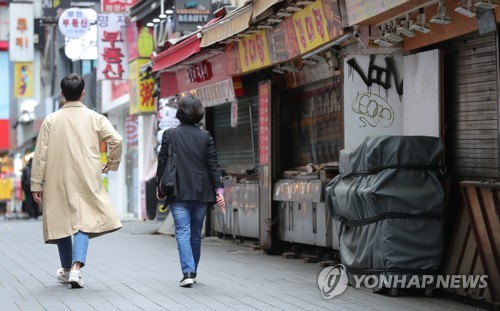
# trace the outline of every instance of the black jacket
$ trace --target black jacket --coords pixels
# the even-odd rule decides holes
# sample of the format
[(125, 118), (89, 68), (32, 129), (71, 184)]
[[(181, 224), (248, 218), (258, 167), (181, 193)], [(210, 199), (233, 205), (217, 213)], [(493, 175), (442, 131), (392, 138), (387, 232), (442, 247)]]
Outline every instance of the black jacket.
[[(222, 177), (217, 159), (216, 150), (214, 141), (209, 132), (199, 129), (196, 125), (181, 124), (174, 129), (170, 129), (171, 140), (173, 140), (172, 149), (176, 156), (177, 180), (177, 201), (194, 201), (211, 203), (216, 201), (215, 196), (215, 189), (223, 187)], [(158, 157), (158, 164), (156, 176), (157, 183), (161, 179), (168, 157), (168, 147), (169, 143), (167, 131), (163, 132), (161, 148)]]
[(21, 182), (23, 191), (28, 192), (30, 192), (31, 181), (31, 167), (32, 167), (31, 163), (28, 163), (23, 169), (22, 173)]

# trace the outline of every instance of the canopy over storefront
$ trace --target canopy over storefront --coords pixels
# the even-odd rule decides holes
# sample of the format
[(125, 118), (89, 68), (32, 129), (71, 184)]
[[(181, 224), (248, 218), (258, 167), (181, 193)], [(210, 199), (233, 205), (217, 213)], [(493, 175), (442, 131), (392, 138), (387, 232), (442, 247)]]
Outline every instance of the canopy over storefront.
[(152, 71), (158, 71), (172, 66), (186, 59), (192, 55), (200, 51), (201, 32), (197, 32), (186, 39), (168, 49), (168, 50), (162, 52), (153, 58), (154, 63)]

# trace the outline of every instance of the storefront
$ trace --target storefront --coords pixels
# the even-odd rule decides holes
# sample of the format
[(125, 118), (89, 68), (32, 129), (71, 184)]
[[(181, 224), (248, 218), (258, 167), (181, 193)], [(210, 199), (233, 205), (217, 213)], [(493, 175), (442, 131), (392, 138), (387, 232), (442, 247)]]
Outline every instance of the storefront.
[[(498, 34), (497, 30), (500, 13), (498, 4), (485, 8), (480, 5), (467, 5), (465, 1), (445, 0), (438, 3), (423, 3), (401, 0), (373, 12), (362, 6), (360, 1), (354, 1), (346, 8), (350, 26), (359, 26), (362, 35), (375, 27), (382, 31), (375, 42), (364, 41), (372, 49), (377, 41), (385, 45), (379, 47), (381, 52), (369, 59), (359, 55), (345, 61), (345, 65), (350, 66), (353, 75), (346, 77), (346, 90), (360, 90), (355, 84), (356, 80), (372, 93), (376, 88), (372, 84), (390, 86), (388, 91), (376, 93), (377, 110), (391, 113), (373, 115), (358, 97), (345, 94), (346, 102), (345, 107), (346, 115), (351, 101), (347, 98), (356, 99), (352, 110), (362, 126), (349, 132), (352, 143), (358, 141), (373, 125), (385, 125), (382, 132), (394, 127), (393, 135), (424, 135), (440, 137), (445, 145), (445, 156), (443, 160), (443, 183), (447, 199), (446, 206), (447, 214), (445, 231), (447, 252), (443, 264), (443, 274), (487, 274), (489, 279), (498, 280), (497, 267), (489, 259), (500, 255), (495, 247), (500, 239), (489, 229), (498, 227), (498, 219), (486, 216), (493, 208), (499, 185), (494, 182), (500, 175), (498, 134), (499, 130), (498, 89)], [(500, 289), (493, 280), (486, 289), (450, 289), (446, 291), (492, 303), (498, 303)], [(375, 80), (370, 72), (382, 69), (391, 76), (390, 80)], [(395, 53), (388, 54), (389, 45), (402, 49)], [(400, 93), (395, 72), (402, 76)], [(422, 22), (426, 15), (431, 23)], [(383, 29), (386, 22), (392, 27)], [(401, 43), (389, 42), (396, 38)], [(346, 141), (348, 128), (346, 124)]]

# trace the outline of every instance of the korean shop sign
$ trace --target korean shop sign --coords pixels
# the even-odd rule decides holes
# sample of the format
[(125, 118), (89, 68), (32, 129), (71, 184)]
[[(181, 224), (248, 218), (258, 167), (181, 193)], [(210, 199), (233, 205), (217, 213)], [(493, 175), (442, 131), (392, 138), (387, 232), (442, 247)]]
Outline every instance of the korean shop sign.
[(128, 77), (126, 51), (126, 14), (98, 14), (97, 20), (98, 28), (98, 57), (97, 80), (126, 80)]
[(293, 15), (293, 18), (296, 35), (301, 53), (304, 53), (317, 47), (329, 41), (330, 40), (327, 28), (327, 20), (326, 20), (321, 0), (318, 0), (301, 11)]
[(193, 31), (197, 30), (196, 26), (205, 24), (209, 21), (211, 10), (211, 0), (175, 0), (175, 31)]
[(88, 18), (84, 11), (80, 9), (71, 8), (64, 11), (61, 15), (59, 19), (58, 24), (59, 29), (64, 36), (71, 38), (79, 38), (86, 34), (90, 27), (90, 23)]
[(101, 0), (101, 11), (103, 12), (107, 12), (122, 13), (129, 12), (130, 8), (137, 3), (137, 0)]
[(129, 63), (129, 68), (130, 72), (129, 77), (129, 85), (130, 99), (129, 114), (152, 113), (156, 111), (154, 94), (155, 90), (155, 81), (153, 76), (145, 72), (141, 74), (140, 69), (143, 64), (148, 63), (151, 59), (143, 58), (139, 58)]
[(203, 82), (208, 80), (213, 76), (211, 63), (210, 63), (206, 61), (203, 61), (199, 63), (194, 65), (188, 69), (188, 71), (189, 79), (190, 83), (198, 83)]
[(267, 34), (265, 30), (261, 30), (246, 37), (242, 38), (239, 42), (239, 54), (241, 66), (242, 71), (245, 72), (257, 69), (271, 64), (270, 61), (268, 46), (267, 41)]
[(34, 44), (33, 40), (34, 36), (34, 8), (32, 3), (10, 3), (10, 20), (9, 29), (10, 33), (9, 40), (9, 46), (10, 62), (32, 62), (34, 59)]

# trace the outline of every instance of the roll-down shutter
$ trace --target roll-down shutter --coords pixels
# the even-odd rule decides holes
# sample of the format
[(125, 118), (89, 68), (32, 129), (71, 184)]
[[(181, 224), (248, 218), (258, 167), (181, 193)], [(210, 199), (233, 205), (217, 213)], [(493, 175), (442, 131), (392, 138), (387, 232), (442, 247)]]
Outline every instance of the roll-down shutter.
[(242, 100), (238, 101), (238, 108), (237, 127), (231, 127), (231, 103), (224, 104), (213, 108), (214, 124), (214, 134), (216, 143), (218, 160), (221, 168), (230, 174), (239, 174), (249, 170), (254, 170), (256, 165), (256, 150), (255, 148), (257, 140), (257, 120), (258, 112), (257, 97), (252, 99)]
[(461, 179), (481, 178), (492, 178), (499, 177), (499, 164), (498, 151), (499, 139), (497, 73), (496, 32), (481, 36), (475, 35), (448, 42), (444, 47), (445, 79), (445, 112), (446, 162), (449, 173)]

